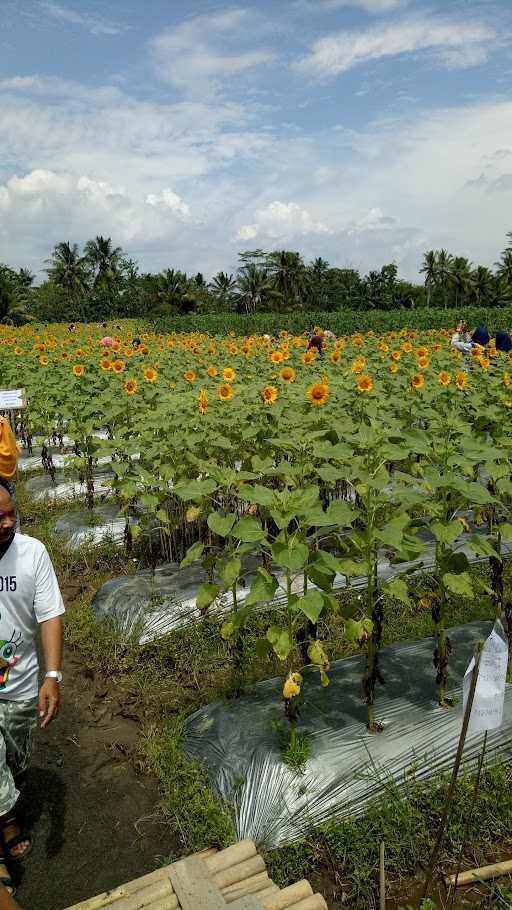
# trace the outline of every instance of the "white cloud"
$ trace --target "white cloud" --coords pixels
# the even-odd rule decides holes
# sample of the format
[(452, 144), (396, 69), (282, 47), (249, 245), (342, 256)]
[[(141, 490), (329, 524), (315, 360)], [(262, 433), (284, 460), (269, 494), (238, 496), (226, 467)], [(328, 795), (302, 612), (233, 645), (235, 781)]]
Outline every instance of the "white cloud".
[(38, 6), (43, 13), (61, 22), (71, 25), (76, 25), (86, 30), (95, 35), (117, 35), (128, 29), (127, 26), (123, 24), (110, 19), (92, 15), (88, 13), (76, 10), (70, 7), (52, 0), (39, 0)]
[(389, 12), (405, 6), (410, 0), (297, 0), (295, 5), (297, 10), (313, 14), (326, 13), (335, 11), (346, 8), (356, 8), (361, 10), (370, 14), (379, 14)]
[(158, 194), (148, 194), (146, 198), (146, 203), (154, 207), (161, 207), (166, 208), (173, 212), (177, 212), (185, 217), (190, 217), (190, 208), (181, 197), (169, 188), (165, 188)]
[(211, 92), (219, 81), (269, 63), (275, 56), (268, 48), (255, 48), (249, 45), (260, 24), (260, 19), (255, 10), (232, 8), (215, 14), (198, 16), (185, 21), (174, 28), (165, 30), (151, 42), (151, 47), (155, 69), (159, 78), (168, 81), (185, 90)]
[(303, 72), (322, 77), (332, 77), (344, 72), (359, 64), (388, 57), (392, 57), (424, 50), (443, 52), (443, 62), (452, 67), (474, 65), (486, 59), (489, 46), (496, 36), (495, 31), (484, 23), (452, 20), (432, 17), (415, 17), (394, 22), (385, 26), (374, 27), (361, 31), (342, 31), (320, 38), (313, 44), (311, 52), (295, 65)]
[(255, 222), (242, 226), (237, 233), (236, 239), (245, 241), (254, 239), (260, 235), (272, 241), (282, 241), (313, 234), (327, 234), (331, 233), (330, 229), (320, 221), (316, 221), (308, 210), (301, 208), (296, 202), (285, 203), (277, 200), (271, 202), (264, 208), (257, 210), (255, 214)]

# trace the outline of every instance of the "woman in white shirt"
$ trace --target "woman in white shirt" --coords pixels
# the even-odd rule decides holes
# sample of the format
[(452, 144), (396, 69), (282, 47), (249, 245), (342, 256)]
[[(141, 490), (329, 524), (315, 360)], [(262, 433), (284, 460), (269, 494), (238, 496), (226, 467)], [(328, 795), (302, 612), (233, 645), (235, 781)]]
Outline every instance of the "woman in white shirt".
[(470, 353), (472, 346), (471, 338), (468, 331), (468, 325), (465, 320), (461, 320), (457, 326), (455, 333), (452, 335), (451, 344), (459, 351), (465, 354)]

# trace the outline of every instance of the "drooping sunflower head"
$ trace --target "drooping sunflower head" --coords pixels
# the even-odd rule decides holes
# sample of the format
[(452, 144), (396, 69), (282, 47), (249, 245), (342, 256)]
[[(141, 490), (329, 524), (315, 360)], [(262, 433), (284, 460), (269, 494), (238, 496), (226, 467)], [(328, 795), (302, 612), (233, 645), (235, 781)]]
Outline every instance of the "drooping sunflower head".
[(261, 390), (261, 395), (265, 404), (270, 405), (274, 404), (278, 397), (278, 391), (276, 387), (271, 386), (267, 386)]
[(373, 380), (369, 375), (360, 376), (357, 382), (357, 388), (358, 392), (363, 393), (367, 393), (371, 392), (374, 386)]
[(329, 390), (328, 386), (322, 383), (314, 383), (308, 388), (307, 395), (308, 398), (311, 403), (316, 406), (322, 406), (326, 404), (329, 396)]

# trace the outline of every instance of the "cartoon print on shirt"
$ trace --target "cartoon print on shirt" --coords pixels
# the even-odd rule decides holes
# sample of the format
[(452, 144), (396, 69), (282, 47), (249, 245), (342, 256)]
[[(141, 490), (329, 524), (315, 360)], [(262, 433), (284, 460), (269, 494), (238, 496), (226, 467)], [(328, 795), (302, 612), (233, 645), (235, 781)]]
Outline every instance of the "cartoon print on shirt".
[(23, 640), (21, 633), (17, 635), (14, 629), (10, 640), (0, 640), (0, 691), (5, 689), (8, 681), (10, 670), (14, 668), (21, 658), (16, 656), (16, 653)]

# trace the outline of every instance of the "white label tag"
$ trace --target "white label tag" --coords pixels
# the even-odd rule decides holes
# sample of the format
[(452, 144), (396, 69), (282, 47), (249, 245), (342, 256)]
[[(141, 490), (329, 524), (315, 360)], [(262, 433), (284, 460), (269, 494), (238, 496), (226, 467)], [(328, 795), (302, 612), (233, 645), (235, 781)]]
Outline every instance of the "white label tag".
[(25, 389), (15, 389), (13, 390), (0, 390), (0, 410), (19, 409), (25, 407)]
[[(475, 692), (468, 729), (468, 735), (499, 728), (502, 723), (508, 660), (508, 648), (506, 643), (499, 633), (502, 624), (497, 623), (491, 634), (485, 642), (481, 654), (479, 674)], [(463, 685), (463, 703), (465, 712), (476, 660), (472, 658), (465, 675)]]

